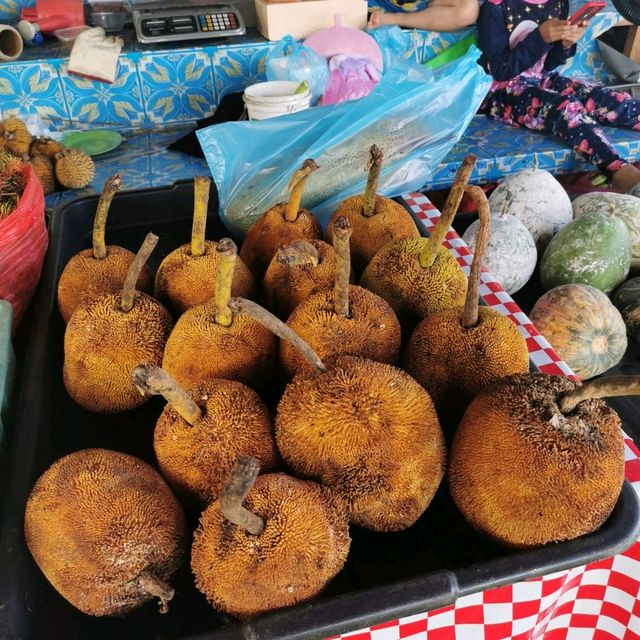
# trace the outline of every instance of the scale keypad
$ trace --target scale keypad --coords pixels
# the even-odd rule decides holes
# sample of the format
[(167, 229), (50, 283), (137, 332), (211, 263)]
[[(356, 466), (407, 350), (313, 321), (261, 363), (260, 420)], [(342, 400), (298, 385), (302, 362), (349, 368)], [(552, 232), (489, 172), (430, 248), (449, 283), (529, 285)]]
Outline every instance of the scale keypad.
[(236, 17), (233, 13), (219, 12), (203, 14), (198, 15), (198, 20), (201, 32), (231, 31), (238, 28)]

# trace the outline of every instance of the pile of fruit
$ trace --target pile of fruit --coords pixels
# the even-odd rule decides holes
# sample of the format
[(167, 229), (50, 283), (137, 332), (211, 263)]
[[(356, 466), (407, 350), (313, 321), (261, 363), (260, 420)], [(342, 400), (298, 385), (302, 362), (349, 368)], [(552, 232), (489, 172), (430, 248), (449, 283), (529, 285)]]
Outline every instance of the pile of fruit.
[(45, 195), (52, 193), (60, 188), (79, 189), (86, 187), (95, 178), (95, 166), (92, 158), (82, 151), (66, 148), (58, 142), (46, 137), (34, 138), (20, 119), (14, 116), (9, 116), (0, 122), (0, 167), (19, 162), (27, 162), (31, 164), (43, 187)]
[[(376, 194), (383, 157), (376, 145), (371, 148), (366, 192), (341, 203), (329, 222), (325, 239), (317, 219), (300, 205), (305, 183), (318, 166), (309, 159), (291, 178), (289, 200), (268, 210), (249, 230), (238, 254), (232, 239), (205, 240), (209, 180), (196, 178), (192, 240), (166, 256), (154, 278), (145, 265), (158, 240), (151, 232), (136, 255), (104, 241), (109, 206), (121, 183), (117, 174), (107, 181), (96, 213), (92, 247), (71, 258), (58, 283), (58, 305), (66, 324), (63, 378), (69, 395), (88, 411), (108, 413), (134, 410), (156, 394), (168, 402), (155, 424), (153, 443), (159, 472), (135, 457), (108, 450), (81, 450), (56, 461), (36, 482), (25, 510), (25, 537), (33, 557), (52, 585), (73, 605), (92, 616), (123, 614), (156, 597), (164, 611), (174, 592), (168, 582), (189, 549), (195, 584), (216, 609), (241, 619), (310, 600), (342, 569), (350, 549), (349, 525), (388, 533), (410, 528), (427, 509), (446, 474), (454, 501), (468, 522), (481, 533), (509, 547), (523, 548), (574, 538), (598, 529), (611, 513), (623, 485), (624, 459), (619, 417), (599, 397), (630, 391), (627, 384), (595, 382), (581, 387), (564, 378), (529, 373), (527, 344), (509, 319), (478, 304), (481, 264), (490, 240), (489, 204), (480, 188), (466, 187), (475, 159), (464, 160), (434, 233), (424, 239), (403, 206)], [(481, 216), (470, 279), (441, 244), (466, 191), (476, 202)], [(191, 534), (183, 509), (200, 514), (199, 527)], [(262, 398), (279, 394), (274, 417)]]

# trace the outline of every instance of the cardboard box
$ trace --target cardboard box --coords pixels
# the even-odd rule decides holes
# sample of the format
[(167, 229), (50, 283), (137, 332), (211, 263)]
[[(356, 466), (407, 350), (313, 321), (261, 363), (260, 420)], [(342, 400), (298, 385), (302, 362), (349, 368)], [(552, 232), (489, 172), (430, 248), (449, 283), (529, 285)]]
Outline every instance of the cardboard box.
[(297, 2), (267, 2), (263, 0), (255, 0), (257, 29), (267, 40), (276, 41), (289, 34), (298, 39), (305, 38), (318, 30), (334, 26), (336, 13), (340, 14), (343, 26), (363, 29), (367, 24), (367, 0), (301, 0)]

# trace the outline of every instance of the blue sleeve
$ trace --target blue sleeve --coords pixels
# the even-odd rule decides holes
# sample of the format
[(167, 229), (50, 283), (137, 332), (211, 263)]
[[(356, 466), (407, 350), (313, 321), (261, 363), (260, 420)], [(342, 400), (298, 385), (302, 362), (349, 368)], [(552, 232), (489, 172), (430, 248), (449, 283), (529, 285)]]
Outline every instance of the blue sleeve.
[(538, 61), (553, 47), (544, 41), (540, 33), (539, 29), (535, 29), (511, 50), (509, 46), (509, 33), (506, 27), (506, 18), (501, 4), (495, 4), (489, 0), (485, 0), (481, 7), (477, 24), (479, 48), (482, 52), (480, 63), (493, 78), (498, 81), (504, 81), (509, 80), (519, 75), (531, 67)]
[(544, 64), (544, 70), (551, 71), (565, 63), (567, 60), (575, 55), (577, 47), (574, 45), (568, 49), (564, 49), (560, 42), (555, 42), (549, 51)]

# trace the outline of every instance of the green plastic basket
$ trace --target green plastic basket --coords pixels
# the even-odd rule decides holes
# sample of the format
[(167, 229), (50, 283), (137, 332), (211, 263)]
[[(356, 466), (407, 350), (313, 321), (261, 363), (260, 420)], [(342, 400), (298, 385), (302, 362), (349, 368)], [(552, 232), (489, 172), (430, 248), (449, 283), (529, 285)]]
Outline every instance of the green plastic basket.
[(15, 358), (11, 340), (12, 318), (12, 307), (10, 303), (4, 300), (0, 300), (0, 452), (2, 451), (6, 437), (8, 415), (10, 406), (15, 374)]
[(423, 64), (431, 69), (436, 69), (464, 56), (470, 48), (472, 46), (477, 44), (477, 34), (474, 32), (440, 53), (428, 61)]

